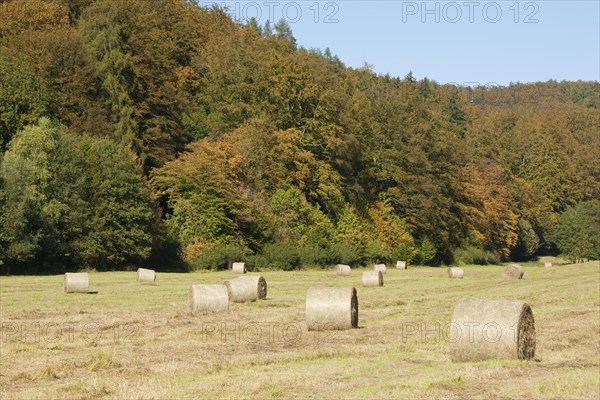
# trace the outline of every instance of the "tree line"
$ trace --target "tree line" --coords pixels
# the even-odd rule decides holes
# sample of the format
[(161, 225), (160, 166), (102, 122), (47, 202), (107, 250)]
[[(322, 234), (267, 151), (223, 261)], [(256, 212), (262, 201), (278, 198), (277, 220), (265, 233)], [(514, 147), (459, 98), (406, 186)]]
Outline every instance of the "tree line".
[(255, 267), (292, 268), (403, 259), (420, 264), (479, 263), (534, 259), (537, 255), (564, 253), (571, 259), (600, 258), (600, 84), (596, 82), (546, 82), (494, 88), (443, 85), (431, 80), (375, 74), (369, 67), (349, 68), (329, 50), (299, 48), (287, 22), (237, 24), (220, 8), (202, 8), (193, 1), (11, 0), (0, 3), (0, 261), (4, 272), (58, 272), (75, 268), (120, 269), (151, 264), (164, 268), (222, 268), (240, 258)]

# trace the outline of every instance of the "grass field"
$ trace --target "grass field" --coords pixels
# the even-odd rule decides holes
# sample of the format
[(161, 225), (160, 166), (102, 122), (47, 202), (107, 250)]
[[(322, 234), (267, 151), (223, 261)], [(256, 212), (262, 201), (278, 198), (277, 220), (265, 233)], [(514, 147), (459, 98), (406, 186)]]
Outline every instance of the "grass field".
[[(538, 263), (526, 264), (525, 277), (520, 281), (504, 281), (501, 266), (466, 266), (463, 280), (449, 280), (443, 268), (416, 267), (406, 270), (387, 269), (384, 288), (361, 288), (362, 269), (353, 270), (351, 277), (335, 277), (330, 271), (262, 272), (268, 283), (268, 300), (247, 304), (231, 304), (228, 314), (193, 316), (188, 313), (188, 289), (192, 283), (219, 283), (233, 276), (230, 272), (158, 273), (156, 284), (135, 283), (135, 272), (90, 273), (90, 288), (95, 294), (63, 294), (61, 276), (0, 277), (0, 295), (2, 334), (0, 366), (0, 395), (1, 399), (69, 398), (86, 399), (109, 398), (125, 399), (226, 398), (407, 398), (440, 399), (488, 398), (499, 399), (600, 398), (600, 263), (596, 262), (545, 268)], [(449, 323), (455, 303), (462, 297), (526, 300), (532, 307), (537, 329), (536, 361), (495, 360), (472, 363), (451, 363), (448, 344), (440, 328)], [(356, 286), (359, 299), (359, 330), (308, 333), (304, 323), (304, 300), (308, 286)]]

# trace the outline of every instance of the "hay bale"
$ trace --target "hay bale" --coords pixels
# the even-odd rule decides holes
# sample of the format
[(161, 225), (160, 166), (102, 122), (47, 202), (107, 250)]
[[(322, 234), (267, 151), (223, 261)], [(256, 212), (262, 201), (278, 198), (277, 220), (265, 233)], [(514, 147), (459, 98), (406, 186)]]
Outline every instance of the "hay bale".
[(397, 261), (396, 266), (397, 269), (408, 269), (408, 263), (405, 261)]
[(267, 295), (267, 284), (265, 279), (261, 276), (242, 276), (237, 278), (225, 281), (224, 283), (227, 288), (230, 301), (237, 303), (252, 302), (261, 299), (265, 299)]
[(385, 264), (375, 264), (374, 269), (376, 271), (381, 271), (383, 275), (384, 274), (386, 273), (386, 269), (387, 269)]
[(241, 274), (245, 274), (247, 271), (245, 265), (245, 263), (241, 262), (236, 262), (232, 264), (232, 271), (235, 273)]
[(383, 281), (383, 275), (381, 271), (365, 271), (364, 273), (363, 271), (362, 281), (362, 285), (365, 287), (378, 287), (383, 286), (384, 282)]
[(334, 271), (336, 275), (341, 276), (349, 276), (351, 273), (351, 268), (349, 265), (337, 264), (335, 267)]
[(344, 330), (358, 327), (358, 302), (356, 289), (353, 287), (313, 287), (308, 289), (306, 296), (306, 321), (308, 330)]
[(553, 266), (552, 262), (545, 262), (544, 265), (546, 267), (551, 267)]
[(451, 278), (458, 279), (462, 279), (464, 275), (464, 271), (462, 268), (458, 267), (450, 267), (447, 269), (448, 277)]
[(138, 268), (136, 278), (138, 282), (155, 282), (156, 280), (156, 274), (154, 270), (146, 269), (142, 268)]
[(64, 278), (63, 287), (65, 293), (89, 293), (89, 278), (88, 273), (65, 273)]
[(510, 265), (505, 268), (504, 275), (505, 279), (522, 279), (524, 275), (524, 270), (522, 266), (518, 264), (514, 264)]
[(531, 308), (527, 303), (521, 301), (489, 300), (466, 298), (460, 300), (455, 306), (448, 336), (450, 343), (450, 353), (452, 361), (476, 361), (490, 359), (516, 359), (531, 360), (534, 356), (536, 343), (535, 330), (535, 324)]
[(229, 295), (227, 287), (225, 285), (213, 284), (198, 284), (190, 286), (189, 295), (189, 303), (190, 309), (193, 314), (204, 313), (216, 313), (228, 311), (229, 303)]

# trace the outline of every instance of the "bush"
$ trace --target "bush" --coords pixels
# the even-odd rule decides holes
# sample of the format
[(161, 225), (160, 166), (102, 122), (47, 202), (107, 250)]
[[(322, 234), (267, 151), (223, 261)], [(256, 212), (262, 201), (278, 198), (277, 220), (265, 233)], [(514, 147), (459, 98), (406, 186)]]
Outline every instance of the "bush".
[(482, 249), (478, 247), (474, 246), (466, 246), (468, 247), (456, 249), (453, 253), (453, 255), (455, 262), (465, 264), (485, 265), (492, 264), (498, 264), (500, 261), (499, 257), (496, 253)]
[(297, 269), (300, 265), (300, 257), (295, 243), (287, 241), (282, 242), (276, 242), (265, 245), (260, 253), (252, 258), (250, 264), (258, 269), (271, 268), (286, 270), (290, 270)]
[(190, 266), (192, 270), (208, 269), (213, 270), (228, 269), (233, 262), (242, 261), (246, 259), (246, 253), (244, 248), (234, 244), (219, 244), (203, 250), (199, 256), (190, 261)]
[(321, 266), (321, 267), (335, 263), (335, 257), (330, 249), (326, 249), (318, 245), (314, 244), (308, 244), (303, 246), (299, 250), (299, 257), (301, 265), (306, 266)]
[(331, 264), (336, 264), (338, 263), (351, 265), (355, 264), (359, 262), (359, 256), (356, 248), (350, 244), (342, 241), (333, 243), (330, 249), (331, 257)]

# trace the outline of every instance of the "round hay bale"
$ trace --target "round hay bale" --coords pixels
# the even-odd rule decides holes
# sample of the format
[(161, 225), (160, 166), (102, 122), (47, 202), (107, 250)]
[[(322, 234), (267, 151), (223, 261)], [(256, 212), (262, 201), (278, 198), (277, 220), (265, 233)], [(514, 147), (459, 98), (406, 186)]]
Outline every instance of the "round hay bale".
[(224, 283), (227, 288), (230, 301), (237, 303), (252, 302), (261, 299), (265, 299), (267, 295), (267, 284), (265, 279), (261, 276), (242, 276), (237, 278), (225, 281)]
[(65, 293), (89, 293), (89, 278), (88, 273), (65, 273), (64, 278), (63, 287)]
[(396, 266), (397, 269), (408, 269), (408, 263), (405, 261), (397, 261)]
[(534, 358), (536, 344), (535, 329), (535, 324), (531, 307), (526, 303), (521, 301), (489, 300), (466, 298), (461, 300), (456, 304), (453, 314), (448, 337), (450, 344), (450, 353), (452, 361), (477, 361), (489, 359), (515, 359), (530, 360)]
[(306, 296), (306, 322), (309, 331), (314, 330), (344, 330), (358, 327), (358, 301), (356, 289), (353, 287), (313, 287), (308, 289)]
[(462, 279), (464, 275), (464, 271), (462, 268), (458, 267), (451, 267), (447, 268), (448, 277), (451, 278), (458, 279)]
[(138, 282), (155, 282), (156, 280), (156, 274), (154, 270), (146, 269), (142, 268), (138, 268), (136, 278)]
[(337, 264), (335, 267), (334, 271), (336, 275), (341, 276), (349, 276), (351, 273), (351, 268), (349, 265)]
[(232, 264), (232, 271), (235, 273), (241, 274), (245, 274), (247, 271), (245, 265), (245, 263), (241, 262), (236, 262)]
[(551, 267), (553, 266), (552, 262), (545, 262), (544, 265), (546, 267)]
[(381, 271), (383, 275), (384, 274), (386, 273), (386, 269), (387, 269), (385, 264), (375, 264), (374, 266), (374, 270), (377, 271)]
[(229, 305), (229, 295), (227, 287), (225, 285), (213, 284), (197, 284), (191, 286), (189, 292), (189, 303), (190, 309), (193, 314), (204, 313), (218, 313), (228, 311)]
[(384, 285), (383, 276), (382, 272), (380, 271), (365, 271), (364, 273), (363, 271), (362, 281), (362, 285), (365, 287), (379, 287)]
[(524, 275), (524, 270), (522, 266), (518, 264), (514, 264), (510, 265), (505, 268), (504, 275), (505, 279), (522, 279)]

